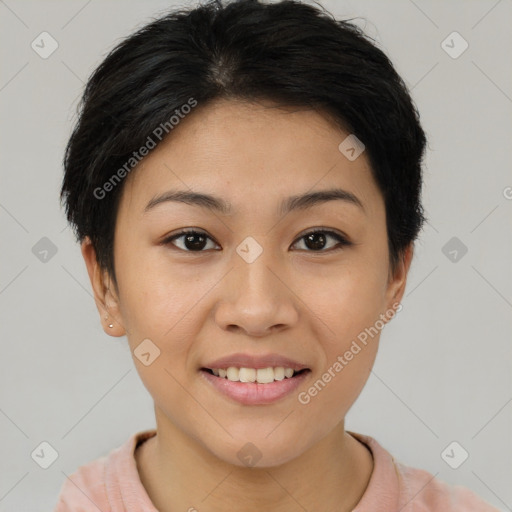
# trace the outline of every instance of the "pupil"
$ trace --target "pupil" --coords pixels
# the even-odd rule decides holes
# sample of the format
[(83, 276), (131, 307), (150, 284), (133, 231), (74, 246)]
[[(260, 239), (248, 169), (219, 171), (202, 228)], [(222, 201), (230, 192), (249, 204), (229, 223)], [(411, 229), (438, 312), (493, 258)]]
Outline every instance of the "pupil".
[[(313, 233), (307, 236), (306, 238), (306, 244), (309, 248), (314, 249), (321, 249), (324, 247), (325, 243), (325, 238), (324, 234), (320, 233)], [(307, 242), (312, 242), (311, 246)]]
[[(189, 234), (185, 236), (185, 245), (187, 249), (194, 250), (199, 250), (203, 249), (205, 242), (206, 238), (204, 235), (200, 234)], [(199, 239), (199, 242), (193, 243), (194, 239)]]

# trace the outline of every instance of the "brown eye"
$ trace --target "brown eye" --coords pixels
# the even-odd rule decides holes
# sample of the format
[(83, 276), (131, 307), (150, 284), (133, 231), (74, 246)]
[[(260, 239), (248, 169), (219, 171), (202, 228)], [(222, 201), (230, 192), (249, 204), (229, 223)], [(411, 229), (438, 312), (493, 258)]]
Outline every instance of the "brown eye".
[[(193, 230), (186, 230), (171, 236), (163, 241), (164, 245), (172, 244), (182, 250), (189, 252), (203, 252), (207, 248), (212, 248), (207, 246), (209, 240), (213, 242), (213, 240), (208, 236), (205, 233)], [(181, 238), (180, 245), (174, 243), (175, 240), (180, 240)]]
[[(338, 249), (342, 247), (352, 245), (345, 237), (335, 232), (321, 229), (316, 229), (318, 230), (311, 231), (302, 236), (299, 241), (303, 240), (307, 251), (308, 250), (314, 252), (327, 252), (332, 249)], [(334, 239), (339, 243), (329, 247), (329, 239)]]

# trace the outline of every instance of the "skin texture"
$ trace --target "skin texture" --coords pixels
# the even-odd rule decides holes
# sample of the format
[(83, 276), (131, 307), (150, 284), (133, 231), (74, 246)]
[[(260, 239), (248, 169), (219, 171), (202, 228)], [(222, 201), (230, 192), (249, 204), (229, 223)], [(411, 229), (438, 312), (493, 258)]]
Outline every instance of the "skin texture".
[[(347, 135), (317, 111), (276, 107), (271, 104), (221, 100), (196, 109), (126, 177), (115, 230), (114, 257), (118, 289), (97, 264), (94, 249), (87, 238), (81, 246), (106, 334), (127, 337), (132, 352), (148, 337), (162, 353), (149, 367), (133, 359), (142, 381), (154, 400), (158, 434), (135, 451), (141, 479), (156, 507), (162, 512), (195, 508), (200, 511), (251, 510), (351, 510), (365, 491), (374, 465), (369, 451), (344, 430), (344, 418), (366, 383), (377, 353), (378, 334), (305, 406), (298, 401), (298, 393), (307, 390), (350, 346), (353, 340), (401, 300), (414, 248), (410, 245), (394, 274), (390, 273), (384, 200), (372, 176), (365, 154), (350, 162), (337, 148)], [(241, 405), (218, 393), (198, 372), (208, 361), (237, 352), (259, 354), (277, 353), (306, 364), (312, 371), (296, 392), (270, 405)], [(145, 213), (144, 208), (153, 197), (173, 188), (214, 194), (232, 203), (232, 216), (183, 203), (164, 202)], [(288, 196), (339, 187), (357, 195), (365, 209), (339, 199), (283, 215), (278, 214), (279, 202)], [(195, 228), (210, 236), (202, 252), (187, 251), (184, 237), (162, 245), (162, 240), (184, 228)], [(353, 243), (338, 250), (338, 241), (327, 236), (325, 248), (317, 249), (302, 238), (313, 228), (324, 228), (340, 233)], [(254, 262), (248, 264), (235, 250), (250, 235), (264, 250)], [(246, 468), (236, 455), (247, 442), (255, 444), (262, 456), (256, 467)]]

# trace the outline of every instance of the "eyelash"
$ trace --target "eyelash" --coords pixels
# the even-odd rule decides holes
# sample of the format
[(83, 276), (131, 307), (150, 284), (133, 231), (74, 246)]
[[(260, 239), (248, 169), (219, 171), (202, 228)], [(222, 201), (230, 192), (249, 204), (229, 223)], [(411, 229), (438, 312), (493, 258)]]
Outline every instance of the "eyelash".
[[(319, 253), (330, 252), (342, 249), (341, 248), (353, 245), (353, 243), (348, 241), (345, 237), (331, 230), (319, 228), (315, 228), (298, 238), (293, 245), (294, 245), (309, 235), (317, 233), (322, 233), (332, 237), (338, 241), (338, 247), (331, 248), (326, 250), (321, 249), (316, 251), (312, 250), (306, 250), (306, 252)], [(166, 245), (172, 244), (173, 241), (187, 235), (202, 235), (216, 243), (213, 239), (204, 232), (193, 229), (187, 229), (173, 235), (163, 240), (161, 244)], [(197, 253), (206, 252), (205, 250), (193, 251), (184, 249), (174, 246), (177, 249), (184, 252)]]

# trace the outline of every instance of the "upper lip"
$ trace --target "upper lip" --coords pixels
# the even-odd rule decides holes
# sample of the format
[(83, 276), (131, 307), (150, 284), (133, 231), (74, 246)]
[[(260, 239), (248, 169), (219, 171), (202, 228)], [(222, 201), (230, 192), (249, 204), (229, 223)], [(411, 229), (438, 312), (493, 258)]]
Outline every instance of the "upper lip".
[(213, 369), (233, 367), (242, 368), (251, 368), (260, 369), (270, 367), (280, 367), (291, 368), (295, 371), (299, 371), (308, 368), (308, 366), (291, 359), (278, 354), (255, 355), (239, 353), (235, 353), (215, 360), (207, 363), (202, 368)]

